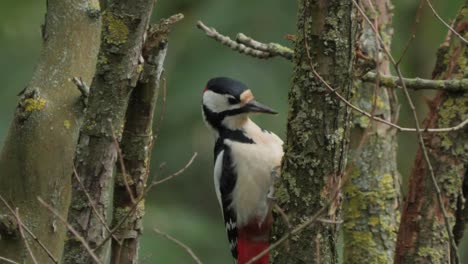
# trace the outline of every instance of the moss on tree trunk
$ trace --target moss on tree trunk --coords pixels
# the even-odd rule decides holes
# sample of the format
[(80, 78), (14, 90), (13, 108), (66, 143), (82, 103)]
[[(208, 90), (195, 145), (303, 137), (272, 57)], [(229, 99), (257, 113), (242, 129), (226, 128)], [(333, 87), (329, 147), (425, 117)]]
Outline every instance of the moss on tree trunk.
[[(335, 95), (329, 92), (321, 81), (312, 73), (311, 66), (334, 88), (346, 98), (351, 97), (355, 34), (355, 23), (352, 18), (353, 6), (351, 1), (301, 0), (299, 4), (293, 79), (288, 98), (289, 104), (287, 135), (285, 146), (285, 155), (283, 159), (281, 180), (277, 192), (278, 202), (288, 215), (292, 225), (297, 225), (321, 208), (331, 204), (331, 208), (323, 217), (336, 219), (339, 205), (335, 194), (345, 167), (348, 144), (350, 111)], [(336, 241), (337, 229), (334, 225), (316, 222), (313, 226), (294, 236), (288, 242), (288, 247), (283, 247), (273, 252), (272, 256), (275, 263), (335, 263), (337, 259)], [(274, 227), (274, 238), (279, 238), (289, 229), (280, 217), (276, 217)], [(311, 54), (311, 62), (308, 57), (307, 52)]]

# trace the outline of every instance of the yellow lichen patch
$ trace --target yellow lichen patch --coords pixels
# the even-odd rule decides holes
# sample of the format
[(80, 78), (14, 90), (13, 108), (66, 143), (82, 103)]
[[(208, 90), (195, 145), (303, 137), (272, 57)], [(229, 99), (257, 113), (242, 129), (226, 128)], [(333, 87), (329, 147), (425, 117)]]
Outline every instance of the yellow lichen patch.
[(115, 17), (111, 14), (107, 12), (103, 15), (103, 20), (106, 30), (104, 37), (104, 39), (107, 43), (112, 44), (118, 45), (122, 44), (126, 42), (128, 37), (129, 31), (126, 25), (120, 19)]
[(66, 129), (69, 129), (71, 126), (71, 122), (68, 120), (64, 120), (63, 124)]
[(143, 65), (142, 64), (138, 64), (137, 69), (137, 73), (139, 73), (143, 72)]
[(45, 107), (46, 101), (44, 98), (38, 97), (36, 98), (29, 98), (25, 99), (23, 104), (24, 106), (24, 110), (27, 112), (37, 111), (41, 111)]

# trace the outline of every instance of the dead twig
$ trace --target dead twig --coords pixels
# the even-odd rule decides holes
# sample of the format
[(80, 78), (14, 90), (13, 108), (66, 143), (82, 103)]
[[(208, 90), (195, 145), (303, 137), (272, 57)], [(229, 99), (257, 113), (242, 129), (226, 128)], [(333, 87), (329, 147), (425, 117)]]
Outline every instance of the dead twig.
[(3, 257), (0, 256), (0, 260), (4, 261), (8, 263), (15, 264), (19, 264), (19, 263), (13, 260)]
[(197, 264), (203, 264), (190, 247), (180, 241), (168, 234), (163, 232), (158, 229), (154, 227), (153, 230), (158, 234), (173, 242), (179, 246), (187, 252)]
[(431, 0), (426, 0), (426, 2), (430, 8), (433, 13), (440, 22), (444, 25), (454, 34), (463, 42), (466, 44), (468, 44), (468, 41), (456, 31), (456, 30), (443, 20), (432, 5), (430, 1)]
[(48, 204), (39, 197), (37, 197), (38, 201), (52, 213), (59, 218), (59, 219), (62, 223), (66, 225), (67, 229), (80, 241), (90, 255), (96, 263), (103, 264), (100, 260), (94, 253), (93, 251), (87, 243), (85, 239), (68, 223), (66, 219), (62, 216), (54, 209)]

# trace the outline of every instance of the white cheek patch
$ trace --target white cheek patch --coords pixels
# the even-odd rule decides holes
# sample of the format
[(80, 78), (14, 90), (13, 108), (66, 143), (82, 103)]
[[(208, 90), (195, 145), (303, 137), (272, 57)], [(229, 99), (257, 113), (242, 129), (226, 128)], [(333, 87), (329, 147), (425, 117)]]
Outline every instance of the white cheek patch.
[(219, 94), (209, 90), (208, 90), (204, 92), (203, 97), (203, 104), (209, 109), (214, 112), (218, 113), (227, 110), (229, 104), (227, 99), (226, 96)]

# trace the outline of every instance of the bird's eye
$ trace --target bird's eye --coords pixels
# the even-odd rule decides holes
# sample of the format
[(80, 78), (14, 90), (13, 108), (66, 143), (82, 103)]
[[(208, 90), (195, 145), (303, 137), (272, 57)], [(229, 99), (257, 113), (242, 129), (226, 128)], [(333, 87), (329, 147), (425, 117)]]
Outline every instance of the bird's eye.
[(239, 100), (233, 97), (229, 97), (228, 100), (229, 103), (231, 104), (235, 104), (239, 103)]

